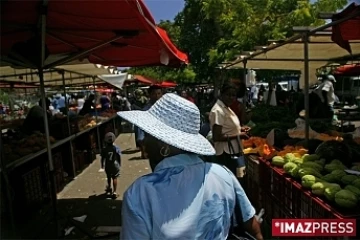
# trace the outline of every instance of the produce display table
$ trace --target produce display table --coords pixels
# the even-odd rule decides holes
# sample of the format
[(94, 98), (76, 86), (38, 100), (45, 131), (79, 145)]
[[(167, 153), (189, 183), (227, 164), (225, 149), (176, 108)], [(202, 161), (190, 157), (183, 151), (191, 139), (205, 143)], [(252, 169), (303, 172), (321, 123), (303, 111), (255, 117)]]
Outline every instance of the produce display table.
[[(23, 216), (29, 216), (43, 207), (50, 200), (50, 187), (48, 162), (46, 153), (48, 149), (44, 148), (36, 152), (6, 164), (6, 169), (8, 172), (10, 181), (9, 185), (12, 196), (14, 202), (14, 206), (22, 206), (14, 209), (16, 220), (21, 221), (26, 221), (27, 217)], [(103, 128), (107, 131), (119, 132), (112, 127), (118, 115), (115, 115), (98, 123), (94, 126), (55, 142), (51, 145), (55, 171), (55, 183), (56, 191), (60, 192), (66, 184), (71, 179), (81, 172), (84, 167), (91, 163), (95, 157), (95, 151), (99, 146), (96, 140), (98, 132), (96, 128)], [(90, 141), (86, 148), (78, 148), (75, 143), (82, 142), (83, 137), (88, 138)], [(75, 175), (70, 171), (75, 167)], [(100, 140), (104, 137), (100, 135)]]
[(247, 167), (246, 184), (244, 188), (250, 200), (256, 209), (265, 208), (265, 220), (267, 223), (271, 223), (271, 219), (278, 218), (304, 218), (327, 219), (338, 219), (353, 218), (357, 219), (358, 224), (360, 224), (360, 209), (345, 210), (329, 204), (321, 198), (313, 194), (310, 190), (303, 188), (299, 182), (286, 174), (283, 169), (272, 166), (269, 161), (255, 155), (247, 155)]
[[(85, 134), (88, 134), (89, 132), (110, 121), (112, 121), (118, 116), (116, 115), (111, 118), (110, 118), (105, 121), (97, 123), (97, 124), (82, 131), (69, 136), (61, 140), (57, 141), (52, 144), (52, 149), (53, 149), (64, 144), (69, 142)], [(12, 161), (6, 164), (6, 168), (9, 170), (15, 169), (17, 167), (47, 152), (47, 151), (46, 147), (36, 152), (23, 157), (14, 161)]]
[[(347, 121), (349, 122), (349, 124), (353, 121), (359, 121), (360, 119), (360, 109), (358, 108), (343, 108), (338, 111), (337, 116), (341, 123), (341, 128), (343, 132), (344, 130), (344, 122)], [(352, 131), (356, 129), (351, 129)]]

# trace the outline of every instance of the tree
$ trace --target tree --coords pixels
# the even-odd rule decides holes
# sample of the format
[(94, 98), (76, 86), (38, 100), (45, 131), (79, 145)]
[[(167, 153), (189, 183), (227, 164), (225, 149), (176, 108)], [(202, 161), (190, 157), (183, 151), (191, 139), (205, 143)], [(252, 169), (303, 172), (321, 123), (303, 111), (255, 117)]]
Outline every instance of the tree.
[(307, 0), (215, 0), (186, 0), (184, 10), (176, 17), (176, 22), (180, 27), (180, 43), (185, 51), (190, 54), (190, 60), (194, 66), (194, 70), (198, 78), (202, 78), (206, 79), (214, 76), (214, 69), (217, 65), (238, 55), (243, 51), (253, 50), (256, 45), (267, 45), (267, 41), (271, 39), (278, 40), (287, 38), (293, 34), (292, 30), (293, 26), (315, 26), (323, 24), (325, 21), (317, 19), (318, 12), (333, 12), (344, 7), (347, 2), (346, 0), (319, 0), (315, 3), (311, 3)]
[(253, 50), (255, 46), (267, 45), (269, 40), (283, 40), (293, 35), (292, 27), (297, 26), (316, 26), (324, 24), (324, 20), (317, 19), (318, 12), (334, 12), (342, 8), (347, 4), (347, 0), (320, 0), (313, 2), (306, 0), (185, 0), (185, 7), (175, 18), (175, 22), (163, 21), (159, 25), (164, 28), (177, 46), (189, 55), (191, 66), (178, 70), (160, 67), (152, 68), (138, 68), (129, 70), (136, 72), (141, 72), (146, 76), (161, 80), (169, 78), (181, 82), (212, 82), (217, 83), (220, 77), (217, 68), (219, 64), (233, 59), (243, 51)]

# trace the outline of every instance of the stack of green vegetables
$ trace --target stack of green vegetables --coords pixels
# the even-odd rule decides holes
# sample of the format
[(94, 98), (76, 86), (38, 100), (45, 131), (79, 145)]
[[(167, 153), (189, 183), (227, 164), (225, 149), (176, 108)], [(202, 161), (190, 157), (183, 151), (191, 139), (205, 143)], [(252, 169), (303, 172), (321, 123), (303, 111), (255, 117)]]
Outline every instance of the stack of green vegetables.
[[(264, 105), (258, 105), (252, 109), (251, 121), (257, 125), (251, 130), (251, 135), (261, 137), (266, 137), (269, 132), (273, 129), (278, 129), (287, 132), (287, 130), (296, 127), (295, 120), (300, 116), (289, 108), (290, 107), (273, 106), (262, 104)], [(331, 123), (327, 123), (323, 121), (312, 121), (310, 124), (311, 129), (312, 129), (320, 134), (334, 128)]]
[[(347, 174), (345, 171), (347, 168), (340, 160), (333, 160), (327, 164), (325, 159), (320, 159), (319, 155), (313, 154), (306, 154), (300, 158), (291, 153), (287, 153), (284, 157), (277, 156), (273, 157), (272, 162), (273, 165), (283, 168), (285, 172), (294, 178), (300, 181), (303, 187), (312, 191), (313, 194), (323, 198), (329, 202), (335, 204), (340, 207), (349, 209), (354, 208), (360, 203), (360, 178), (359, 176)], [(357, 171), (360, 171), (360, 166), (355, 166), (350, 169)]]

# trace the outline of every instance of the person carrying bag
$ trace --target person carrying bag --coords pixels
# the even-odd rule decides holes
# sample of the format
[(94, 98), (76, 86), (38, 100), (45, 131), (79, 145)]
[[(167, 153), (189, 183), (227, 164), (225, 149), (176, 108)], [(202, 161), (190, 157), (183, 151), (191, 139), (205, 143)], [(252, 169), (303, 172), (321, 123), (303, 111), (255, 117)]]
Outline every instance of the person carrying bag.
[(237, 169), (233, 172), (236, 177), (240, 179), (243, 178), (246, 172), (245, 171), (246, 167), (245, 163), (245, 159), (244, 154), (242, 148), (241, 141), (239, 136), (237, 136), (236, 139), (236, 143), (238, 144), (239, 148), (239, 153), (236, 153), (233, 146), (232, 142), (229, 137), (227, 141), (230, 153), (232, 164), (231, 162), (231, 166), (234, 166), (233, 169)]

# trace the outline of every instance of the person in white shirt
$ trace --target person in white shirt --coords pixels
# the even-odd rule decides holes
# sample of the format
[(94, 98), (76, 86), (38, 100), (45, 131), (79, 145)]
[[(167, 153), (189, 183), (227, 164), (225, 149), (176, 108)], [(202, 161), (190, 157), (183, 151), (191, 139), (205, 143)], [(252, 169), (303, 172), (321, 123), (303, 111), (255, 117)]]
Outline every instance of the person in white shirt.
[(257, 104), (258, 101), (259, 89), (255, 84), (253, 87), (252, 85), (251, 91), (252, 99), (251, 99), (253, 104)]
[(324, 109), (325, 111), (325, 117), (333, 118), (334, 112), (333, 108), (336, 98), (334, 88), (334, 84), (336, 81), (335, 77), (332, 75), (327, 75), (323, 77), (323, 82), (314, 90), (321, 100), (321, 101), (325, 107)]

